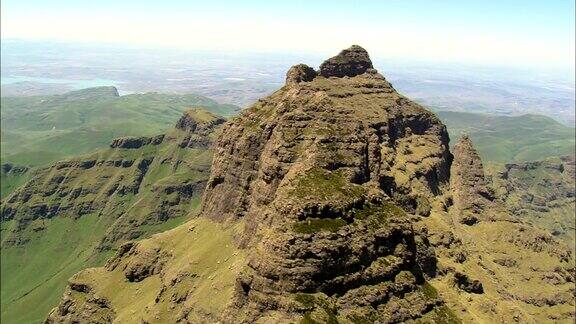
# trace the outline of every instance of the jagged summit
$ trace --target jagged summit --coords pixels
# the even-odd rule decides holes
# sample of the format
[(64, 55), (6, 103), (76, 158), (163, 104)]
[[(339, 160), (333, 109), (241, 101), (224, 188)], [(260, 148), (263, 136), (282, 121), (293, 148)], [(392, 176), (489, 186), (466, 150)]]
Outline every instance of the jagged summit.
[(377, 74), (377, 72), (373, 67), (371, 60), (367, 51), (363, 48), (357, 45), (352, 45), (350, 48), (342, 50), (338, 55), (328, 59), (321, 64), (318, 72), (312, 68), (304, 64), (298, 64), (289, 69), (286, 80), (286, 84), (293, 84), (312, 81), (315, 77), (320, 76), (328, 78), (331, 77), (353, 77), (367, 73)]
[(323, 62), (320, 67), (319, 75), (326, 77), (342, 77), (346, 76), (353, 77), (365, 73), (374, 68), (366, 50), (358, 45), (352, 45), (350, 48), (342, 50), (339, 54)]

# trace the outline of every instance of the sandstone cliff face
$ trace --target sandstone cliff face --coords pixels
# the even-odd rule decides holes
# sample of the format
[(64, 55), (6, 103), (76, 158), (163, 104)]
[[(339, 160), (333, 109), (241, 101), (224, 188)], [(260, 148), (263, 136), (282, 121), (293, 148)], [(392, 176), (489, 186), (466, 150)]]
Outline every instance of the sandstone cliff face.
[[(111, 149), (79, 159), (55, 163), (53, 166), (37, 171), (28, 182), (5, 199), (0, 210), (3, 221), (12, 221), (12, 229), (4, 235), (2, 244), (21, 244), (26, 242), (34, 232), (43, 231), (43, 220), (59, 217), (76, 219), (89, 214), (98, 214), (101, 219), (110, 221), (111, 225), (101, 243), (101, 248), (109, 248), (119, 241), (135, 238), (145, 233), (139, 227), (161, 224), (171, 218), (183, 216), (195, 197), (199, 197), (204, 188), (209, 170), (210, 154), (206, 147), (211, 141), (209, 135), (221, 122), (221, 118), (202, 112), (205, 116), (204, 120), (197, 119), (197, 129), (202, 131), (196, 134), (195, 129), (178, 129), (169, 133), (151, 137), (127, 137), (114, 140), (111, 144)], [(181, 141), (189, 141), (191, 135), (205, 143), (201, 148), (180, 147)], [(185, 114), (179, 123), (191, 123), (196, 112), (192, 111)]]
[[(448, 135), (444, 126), (433, 114), (398, 94), (382, 76), (373, 71), (356, 77), (332, 78), (318, 77), (309, 82), (296, 83), (287, 85), (269, 97), (261, 100), (224, 127), (223, 134), (215, 145), (216, 156), (203, 205), (203, 211), (206, 216), (216, 219), (237, 218), (244, 216), (249, 209), (269, 204), (274, 199), (279, 186), (284, 186), (315, 166), (332, 174), (339, 174), (348, 183), (383, 191), (388, 196), (396, 198), (409, 210), (421, 209), (426, 212), (427, 198), (442, 193), (447, 185), (451, 158), (448, 148)], [(219, 203), (222, 193), (229, 197), (226, 203)]]
[(464, 135), (459, 142), (454, 147), (454, 162), (451, 168), (451, 175), (450, 182), (454, 207), (459, 217), (458, 221), (464, 224), (472, 225), (478, 222), (478, 218), (491, 212), (489, 209), (495, 206), (492, 202), (494, 199), (493, 195), (488, 189), (488, 183), (485, 177), (482, 162), (469, 137)]
[[(203, 216), (216, 220), (244, 220), (247, 228), (240, 238), (242, 246), (253, 247), (248, 269), (240, 280), (235, 315), (242, 314), (245, 321), (263, 318), (279, 310), (301, 314), (317, 310), (317, 316), (329, 316), (313, 305), (302, 305), (296, 297), (326, 302), (338, 307), (340, 316), (347, 318), (400, 321), (418, 317), (440, 304), (439, 300), (426, 298), (421, 292), (423, 276), (418, 264), (418, 254), (426, 249), (419, 246), (409, 218), (401, 209), (392, 206), (392, 200), (411, 211), (426, 214), (430, 212), (430, 200), (447, 190), (450, 160), (447, 130), (434, 115), (398, 94), (388, 82), (374, 70), (366, 52), (354, 46), (322, 64), (320, 76), (310, 79), (309, 67), (297, 66), (289, 71), (287, 85), (269, 97), (260, 101), (225, 126), (215, 148), (215, 156), (202, 207)], [(401, 302), (387, 302), (395, 298), (407, 298)]]

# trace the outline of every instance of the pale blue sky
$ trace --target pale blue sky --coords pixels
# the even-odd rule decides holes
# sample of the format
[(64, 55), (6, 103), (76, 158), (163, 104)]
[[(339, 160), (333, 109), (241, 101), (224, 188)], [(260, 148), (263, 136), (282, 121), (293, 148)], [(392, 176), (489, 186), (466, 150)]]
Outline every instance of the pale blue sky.
[(331, 53), (352, 43), (357, 43), (367, 48), (373, 55), (396, 58), (480, 63), (484, 64), (552, 66), (574, 69), (574, 1), (564, 0), (486, 0), (480, 1), (432, 0), (307, 0), (274, 1), (252, 0), (245, 1), (135, 0), (2, 0), (2, 38), (52, 39), (91, 42), (102, 42), (224, 50), (283, 51)]

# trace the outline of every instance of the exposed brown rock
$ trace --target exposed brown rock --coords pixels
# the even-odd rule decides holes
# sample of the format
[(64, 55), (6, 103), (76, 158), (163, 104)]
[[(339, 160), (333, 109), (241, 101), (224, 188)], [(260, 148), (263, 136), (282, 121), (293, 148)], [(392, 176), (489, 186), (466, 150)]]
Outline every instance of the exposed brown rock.
[(374, 72), (372, 63), (366, 50), (357, 45), (354, 45), (349, 48), (342, 50), (338, 55), (323, 62), (320, 67), (319, 75), (326, 77), (345, 77), (343, 76), (353, 77), (368, 72)]
[(454, 273), (454, 281), (458, 288), (470, 293), (480, 294), (484, 292), (484, 290), (481, 282), (477, 280), (473, 280), (471, 279), (465, 274), (459, 272), (455, 272), (457, 273)]
[(201, 135), (205, 136), (212, 132), (216, 127), (222, 124), (227, 120), (221, 117), (204, 110), (195, 109), (191, 109), (186, 111), (176, 124), (176, 128), (184, 131)]
[(95, 295), (90, 286), (82, 283), (76, 283), (75, 277), (70, 279), (62, 300), (60, 304), (50, 312), (44, 322), (45, 324), (68, 323), (87, 323), (104, 324), (113, 322), (115, 313), (107, 299)]
[(492, 202), (494, 198), (492, 194), (488, 189), (481, 160), (469, 137), (465, 135), (460, 140), (454, 147), (453, 155), (454, 159), (451, 169), (450, 185), (452, 189), (454, 207), (461, 223), (468, 225), (472, 225), (478, 222), (480, 217), (488, 212), (489, 207), (493, 206)]
[(163, 140), (165, 135), (161, 134), (153, 137), (135, 137), (133, 136), (116, 138), (111, 142), (110, 147), (113, 148), (136, 149), (149, 144), (153, 145), (157, 145), (161, 144)]
[(286, 78), (286, 83), (291, 84), (303, 82), (307, 82), (311, 81), (317, 76), (317, 72), (312, 68), (304, 64), (300, 64), (292, 66), (288, 71)]
[[(316, 297), (339, 306), (340, 316), (385, 319), (390, 309), (405, 310), (396, 315), (398, 321), (419, 317), (439, 302), (421, 294), (420, 288), (424, 281), (423, 272), (434, 272), (433, 252), (428, 249), (428, 243), (412, 230), (410, 218), (391, 202), (395, 201), (410, 211), (430, 212), (430, 199), (447, 189), (450, 158), (447, 130), (433, 114), (398, 94), (384, 78), (375, 74), (364, 73), (371, 65), (360, 49), (353, 47), (323, 65), (326, 76), (344, 73), (351, 78), (318, 78), (305, 82), (292, 82), (269, 97), (261, 100), (225, 126), (216, 144), (212, 171), (203, 200), (202, 215), (219, 221), (245, 219), (246, 230), (240, 239), (242, 245), (254, 249), (247, 270), (239, 280), (235, 307), (231, 312), (236, 320), (253, 321), (279, 311), (297, 316), (305, 313), (294, 300), (296, 294), (321, 294)], [(413, 283), (399, 290), (387, 288), (394, 280), (411, 276)], [(362, 302), (365, 289), (374, 289), (373, 302)], [(388, 304), (389, 299), (405, 299), (412, 302)]]

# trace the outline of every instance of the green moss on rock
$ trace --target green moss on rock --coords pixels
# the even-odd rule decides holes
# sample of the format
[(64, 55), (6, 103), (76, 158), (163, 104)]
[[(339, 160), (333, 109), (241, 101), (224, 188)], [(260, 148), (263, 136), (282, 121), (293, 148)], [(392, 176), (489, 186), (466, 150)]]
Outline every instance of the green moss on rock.
[(353, 198), (361, 196), (364, 191), (361, 186), (350, 184), (340, 172), (332, 172), (319, 167), (314, 167), (306, 172), (304, 175), (298, 178), (293, 192), (294, 195), (299, 198), (309, 198), (332, 199), (340, 197), (349, 197)]

